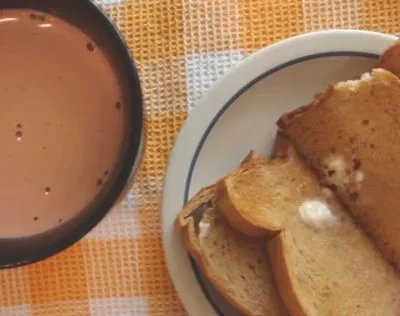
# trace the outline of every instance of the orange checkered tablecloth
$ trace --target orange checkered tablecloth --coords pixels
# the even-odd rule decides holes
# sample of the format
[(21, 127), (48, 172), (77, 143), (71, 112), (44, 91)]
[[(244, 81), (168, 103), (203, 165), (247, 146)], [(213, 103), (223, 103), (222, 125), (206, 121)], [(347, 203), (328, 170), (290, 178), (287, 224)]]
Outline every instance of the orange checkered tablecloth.
[(168, 155), (183, 121), (199, 99), (216, 79), (240, 60), (257, 50), (276, 41), (304, 32), (330, 28), (355, 28), (373, 30), (394, 34), (400, 31), (400, 0), (99, 0), (97, 1), (118, 25), (124, 34), (139, 67), (145, 102), (145, 120), (148, 138), (143, 162), (132, 190), (124, 202), (112, 211), (100, 225), (83, 240), (66, 251), (46, 261), (17, 269), (0, 271), (0, 315), (76, 316), (85, 315), (185, 315), (184, 310), (169, 279), (163, 257), (159, 209), (162, 190), (162, 183)]

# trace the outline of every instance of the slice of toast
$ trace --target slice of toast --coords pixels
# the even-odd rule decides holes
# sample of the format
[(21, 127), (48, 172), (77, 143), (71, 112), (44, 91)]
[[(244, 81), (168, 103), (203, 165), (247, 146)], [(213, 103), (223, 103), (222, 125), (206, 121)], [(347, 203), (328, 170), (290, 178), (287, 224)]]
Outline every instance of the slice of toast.
[(216, 204), (238, 230), (248, 233), (248, 228), (254, 225), (254, 231), (259, 232), (263, 230), (269, 235), (276, 234), (268, 243), (268, 251), (281, 297), (292, 315), (316, 316), (325, 315), (400, 315), (400, 281), (394, 270), (383, 258), (368, 238), (358, 228), (329, 189), (321, 186), (313, 173), (308, 170), (291, 147), (289, 147), (286, 158), (276, 158), (264, 164), (251, 167), (243, 167), (231, 173), (216, 184)]
[(397, 40), (381, 55), (378, 64), (378, 68), (382, 68), (387, 70), (395, 74), (400, 77), (400, 40)]
[(316, 100), (309, 106), (285, 115), (279, 120), (278, 124), (283, 133), (292, 141), (298, 152), (305, 160), (308, 166), (317, 174), (320, 181), (335, 190), (339, 198), (365, 230), (388, 260), (396, 267), (400, 268), (400, 245), (399, 241), (400, 223), (400, 148), (398, 144), (400, 137), (400, 79), (384, 69), (375, 69), (370, 73), (363, 75), (361, 79), (338, 83), (329, 87), (324, 96)]
[(265, 241), (261, 239), (256, 239), (243, 235), (231, 228), (213, 203), (214, 187), (212, 186), (200, 191), (187, 205), (181, 213), (177, 223), (183, 233), (185, 246), (204, 274), (217, 290), (236, 308), (246, 315), (274, 315), (279, 316), (288, 314), (278, 293), (265, 249)]

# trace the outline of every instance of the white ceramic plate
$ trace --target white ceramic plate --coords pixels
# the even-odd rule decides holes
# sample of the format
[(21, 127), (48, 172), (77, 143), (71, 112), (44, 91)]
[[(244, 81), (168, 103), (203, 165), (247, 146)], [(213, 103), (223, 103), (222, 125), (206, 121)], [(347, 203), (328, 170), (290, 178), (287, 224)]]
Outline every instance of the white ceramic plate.
[(397, 37), (372, 32), (341, 30), (312, 33), (292, 38), (263, 49), (240, 63), (217, 83), (197, 105), (182, 129), (171, 154), (164, 186), (162, 209), (163, 240), (166, 260), (171, 278), (186, 309), (191, 316), (216, 315), (220, 314), (231, 315), (237, 314), (210, 287), (189, 257), (182, 245), (181, 235), (174, 228), (174, 221), (184, 203), (202, 187), (211, 184), (217, 179), (236, 167), (250, 150), (254, 149), (261, 153), (270, 154), (276, 131), (276, 121), (285, 112), (310, 102), (315, 94), (324, 91), (329, 83), (354, 78), (371, 69), (379, 56)]

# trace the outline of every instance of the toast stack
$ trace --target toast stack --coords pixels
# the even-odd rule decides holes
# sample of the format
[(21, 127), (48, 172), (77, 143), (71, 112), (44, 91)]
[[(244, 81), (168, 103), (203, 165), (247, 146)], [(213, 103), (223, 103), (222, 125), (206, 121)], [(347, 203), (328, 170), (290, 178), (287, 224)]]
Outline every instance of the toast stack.
[(400, 282), (393, 268), (386, 262), (370, 240), (357, 226), (329, 189), (320, 185), (314, 174), (307, 169), (293, 149), (289, 147), (287, 157), (277, 158), (261, 165), (251, 166), (244, 166), (226, 176), (216, 184), (216, 204), (234, 228), (246, 234), (256, 236), (273, 236), (266, 241), (269, 256), (281, 297), (292, 315), (398, 315), (400, 310)]
[(246, 315), (341, 316), (400, 316), (400, 241), (400, 171), (400, 146), (396, 145), (400, 137), (400, 79), (395, 75), (400, 75), (400, 42), (396, 42), (381, 57), (376, 68), (359, 79), (336, 83), (330, 86), (325, 93), (318, 94), (312, 103), (282, 116), (278, 123), (279, 127), (272, 160), (251, 152), (238, 168), (194, 196), (179, 214), (177, 225), (183, 233), (185, 247), (208, 279), (229, 302)]

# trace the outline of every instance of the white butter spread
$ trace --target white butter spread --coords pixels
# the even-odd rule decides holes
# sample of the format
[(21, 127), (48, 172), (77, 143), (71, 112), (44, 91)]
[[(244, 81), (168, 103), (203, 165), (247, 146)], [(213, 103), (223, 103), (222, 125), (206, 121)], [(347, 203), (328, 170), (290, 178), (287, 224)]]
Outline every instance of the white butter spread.
[(361, 171), (357, 171), (355, 174), (355, 179), (356, 183), (360, 183), (364, 181), (365, 177), (363, 172)]
[(344, 172), (346, 169), (346, 165), (345, 161), (343, 157), (338, 155), (332, 155), (330, 156), (329, 156), (326, 162), (328, 166), (328, 168), (333, 170), (336, 172)]
[(353, 192), (360, 191), (363, 183), (365, 179), (365, 175), (361, 169), (355, 170), (355, 165), (350, 164), (345, 160), (343, 156), (339, 155), (330, 155), (324, 159), (325, 168), (325, 181), (329, 184), (334, 185), (343, 190), (349, 190)]
[(309, 200), (302, 203), (299, 208), (299, 215), (303, 222), (304, 222), (312, 228), (321, 229), (327, 228), (331, 226), (335, 223), (337, 219), (331, 211), (329, 207), (325, 202), (318, 200)]
[[(338, 155), (330, 155), (325, 161), (326, 166), (327, 164), (327, 179), (328, 183), (333, 184), (340, 186), (345, 186), (350, 181), (349, 176), (346, 172), (346, 166), (347, 168), (346, 162), (342, 156)], [(329, 173), (332, 172), (332, 174)]]
[(210, 224), (206, 222), (202, 221), (200, 221), (199, 224), (199, 238), (200, 240), (206, 237), (207, 237), (208, 234), (210, 229)]

